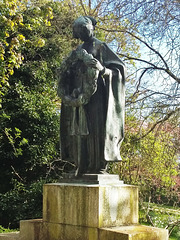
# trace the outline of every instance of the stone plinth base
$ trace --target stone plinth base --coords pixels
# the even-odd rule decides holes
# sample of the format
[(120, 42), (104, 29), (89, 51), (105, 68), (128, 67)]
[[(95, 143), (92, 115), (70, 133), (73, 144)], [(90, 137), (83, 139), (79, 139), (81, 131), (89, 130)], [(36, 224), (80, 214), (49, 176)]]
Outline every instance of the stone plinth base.
[(43, 206), (43, 220), (47, 222), (54, 223), (59, 223), (63, 224), (79, 226), (96, 227), (108, 227), (131, 224), (138, 224), (138, 188), (134, 186), (126, 185), (122, 184), (108, 185), (97, 185), (77, 184), (57, 183), (55, 184), (48, 184), (44, 185)]
[(2, 238), (0, 233), (0, 239), (7, 240), (168, 240), (168, 232), (167, 230), (138, 225), (138, 188), (134, 186), (126, 185), (115, 175), (104, 175), (88, 175), (84, 176), (80, 179), (76, 178), (72, 180), (71, 175), (66, 178), (67, 182), (50, 184), (44, 185), (43, 200), (43, 219), (20, 221), (20, 235), (16, 238), (12, 238), (13, 235)]

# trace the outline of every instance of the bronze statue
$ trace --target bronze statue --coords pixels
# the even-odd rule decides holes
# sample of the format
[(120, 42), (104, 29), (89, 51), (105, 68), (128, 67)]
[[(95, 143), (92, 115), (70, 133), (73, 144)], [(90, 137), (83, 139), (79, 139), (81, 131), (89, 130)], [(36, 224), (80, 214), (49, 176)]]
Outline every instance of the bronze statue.
[(115, 53), (108, 47), (106, 43), (102, 42), (95, 38), (93, 33), (96, 23), (94, 18), (85, 16), (81, 16), (73, 23), (73, 34), (75, 38), (81, 39), (84, 43), (75, 50), (71, 52), (62, 64), (59, 71), (58, 94), (62, 100), (60, 128), (61, 146), (61, 151), (62, 159), (69, 161), (74, 162), (76, 166), (76, 170), (75, 175), (78, 176), (84, 173), (100, 173), (105, 169), (108, 161), (121, 161), (120, 150), (120, 146), (124, 136), (124, 124), (125, 86), (125, 67), (123, 63)]

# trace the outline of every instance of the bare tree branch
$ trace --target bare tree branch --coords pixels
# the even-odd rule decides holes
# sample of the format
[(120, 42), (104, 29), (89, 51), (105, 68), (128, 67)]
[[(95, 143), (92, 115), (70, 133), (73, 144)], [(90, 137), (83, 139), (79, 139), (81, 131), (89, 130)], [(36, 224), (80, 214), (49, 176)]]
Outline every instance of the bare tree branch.
[(169, 236), (170, 236), (175, 227), (180, 225), (180, 220), (178, 220), (168, 223), (168, 225), (164, 228), (167, 229), (171, 226), (170, 230), (169, 231)]
[(82, 0), (80, 0), (80, 3), (85, 14), (86, 15), (88, 15), (85, 8)]
[(12, 165), (11, 166), (11, 167), (16, 176), (22, 181), (24, 180), (21, 178), (21, 177)]
[[(134, 60), (146, 63), (154, 67), (150, 69), (154, 69), (153, 68), (156, 70), (160, 70), (164, 71), (171, 77), (179, 83), (180, 83), (180, 78), (179, 78), (172, 73), (169, 69), (170, 68), (165, 69), (167, 68), (158, 67), (152, 63), (142, 59), (134, 58), (136, 57), (131, 57), (127, 55), (123, 54), (120, 53), (119, 55), (127, 58), (128, 59)], [(147, 68), (147, 70), (149, 69), (151, 68)], [(143, 74), (144, 76), (144, 73)]]
[(93, 14), (94, 16), (95, 12), (99, 12), (101, 6), (105, 0), (103, 0), (99, 2), (94, 9)]
[(136, 138), (136, 141), (138, 141), (143, 138), (147, 136), (148, 134), (154, 130), (156, 126), (163, 122), (167, 121), (171, 116), (177, 112), (179, 112), (180, 110), (180, 108), (179, 108), (175, 109), (175, 110), (168, 113), (168, 115), (167, 113), (165, 117), (155, 122), (155, 123), (145, 134), (138, 138)]
[(107, 29), (100, 27), (100, 29), (101, 29), (108, 32), (119, 32), (126, 33), (130, 35), (142, 43), (157, 55), (161, 59), (165, 66), (165, 68), (156, 66), (156, 65), (148, 61), (138, 58), (133, 57), (123, 54), (120, 53), (119, 55), (126, 57), (128, 59), (134, 60), (146, 63), (147, 64), (152, 66), (155, 70), (159, 70), (164, 71), (171, 77), (176, 81), (179, 83), (180, 83), (180, 78), (179, 78), (174, 74), (170, 70), (166, 61), (159, 52), (152, 47), (146, 42), (139, 37), (137, 36), (133, 33), (126, 30), (109, 29)]

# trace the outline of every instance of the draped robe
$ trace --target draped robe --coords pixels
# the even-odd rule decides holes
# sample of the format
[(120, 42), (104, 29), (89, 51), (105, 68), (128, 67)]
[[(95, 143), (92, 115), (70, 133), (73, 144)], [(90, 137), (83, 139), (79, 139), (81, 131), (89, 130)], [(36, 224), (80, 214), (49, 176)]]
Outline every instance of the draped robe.
[(99, 71), (96, 81), (96, 87), (90, 98), (82, 106), (74, 107), (66, 105), (63, 101), (63, 96), (68, 95), (71, 88), (71, 94), (74, 89), (79, 87), (83, 82), (87, 81), (86, 74), (81, 74), (83, 67), (77, 63), (68, 71), (70, 73), (68, 79), (61, 74), (59, 82), (59, 95), (62, 99), (61, 118), (60, 125), (61, 151), (62, 159), (72, 162), (74, 162), (80, 173), (97, 173), (105, 168), (107, 161), (121, 161), (120, 150), (120, 146), (124, 136), (124, 119), (125, 97), (125, 76), (126, 72), (124, 64), (116, 54), (108, 47), (106, 43), (102, 42), (95, 38), (94, 38), (93, 42), (81, 44), (77, 49), (78, 50), (84, 49), (101, 63), (105, 67), (112, 70), (112, 75), (104, 76), (103, 77)]

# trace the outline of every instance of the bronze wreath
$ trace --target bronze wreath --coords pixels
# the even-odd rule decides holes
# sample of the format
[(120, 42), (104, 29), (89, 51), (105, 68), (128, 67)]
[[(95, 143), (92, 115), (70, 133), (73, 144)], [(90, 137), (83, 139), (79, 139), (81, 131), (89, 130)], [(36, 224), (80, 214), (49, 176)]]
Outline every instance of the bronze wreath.
[(58, 70), (58, 94), (61, 98), (64, 104), (67, 105), (71, 106), (76, 107), (87, 104), (88, 103), (90, 98), (95, 92), (97, 88), (97, 79), (100, 71), (94, 68), (88, 67), (87, 62), (94, 58), (93, 57), (92, 54), (88, 54), (86, 50), (82, 49), (78, 49), (71, 52), (71, 53), (63, 62), (61, 66)]

